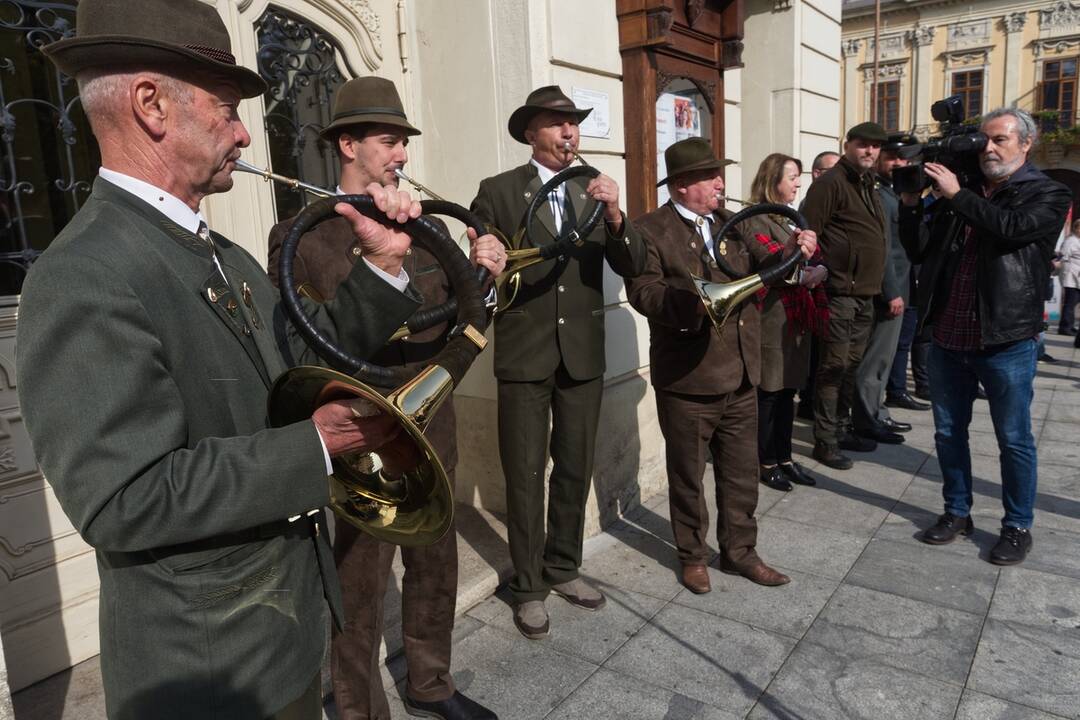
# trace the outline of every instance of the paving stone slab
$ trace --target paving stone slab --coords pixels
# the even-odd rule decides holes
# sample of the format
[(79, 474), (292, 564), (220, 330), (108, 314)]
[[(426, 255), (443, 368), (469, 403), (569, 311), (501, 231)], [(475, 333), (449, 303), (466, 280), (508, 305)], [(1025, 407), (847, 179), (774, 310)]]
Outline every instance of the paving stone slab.
[(712, 589), (710, 593), (698, 595), (684, 588), (671, 602), (798, 639), (803, 635), (839, 585), (837, 580), (775, 566), (793, 579), (790, 584), (777, 587), (764, 587), (739, 576), (723, 573), (712, 567), (708, 568)]
[(740, 720), (743, 716), (715, 708), (688, 696), (646, 683), (640, 680), (601, 668), (548, 716), (549, 720), (663, 720)]
[(870, 589), (843, 584), (838, 590), (804, 637), (805, 641), (815, 643), (857, 661), (880, 663), (962, 686), (978, 641), (983, 617)]
[[(545, 603), (550, 619), (550, 633), (542, 642), (551, 649), (584, 659), (597, 665), (601, 664), (641, 628), (665, 605), (665, 600), (598, 583), (594, 583), (607, 597), (606, 606), (596, 611), (589, 611), (573, 606), (564, 599), (552, 594)], [(470, 611), (471, 616), (514, 636), (521, 636), (514, 623), (508, 594), (503, 592)]]
[(1050, 421), (1076, 423), (1080, 422), (1080, 403), (1060, 402), (1051, 403), (1045, 415), (1045, 420)]
[(786, 519), (814, 526), (830, 529), (841, 527), (847, 534), (872, 536), (890, 512), (895, 500), (877, 495), (859, 494), (843, 495), (825, 490), (812, 493), (800, 493), (796, 496), (783, 499), (770, 509), (766, 516)]
[(736, 714), (746, 714), (796, 643), (794, 640), (714, 615), (670, 603), (606, 662), (605, 667)]
[(961, 687), (897, 669), (869, 658), (856, 658), (835, 652), (804, 640), (793, 652), (763, 696), (747, 717), (752, 720), (901, 720), (951, 718), (961, 694)]
[(491, 626), (476, 631), (454, 646), (452, 664), (453, 675), (462, 692), (494, 711), (501, 717), (520, 719), (543, 718), (596, 670), (597, 666), (578, 658), (557, 652), (542, 641), (530, 641), (519, 635), (515, 636)]
[(940, 552), (937, 548), (915, 540), (897, 542), (874, 538), (868, 545), (845, 579), (845, 583), (980, 615), (988, 610), (998, 576), (998, 568), (979, 561), (975, 558)]
[[(798, 488), (792, 493), (793, 499), (800, 493), (828, 492), (849, 495), (865, 495), (884, 499), (896, 499), (903, 493), (913, 477), (913, 472), (906, 470), (900, 470), (876, 465), (872, 467), (859, 467), (857, 473), (833, 469), (826, 466), (819, 466), (812, 471), (817, 482), (816, 487)], [(759, 504), (759, 514), (766, 514), (761, 509)]]
[(654, 535), (630, 529), (623, 528), (609, 532), (609, 541), (587, 556), (583, 568), (591, 578), (607, 586), (617, 587), (655, 597), (666, 601), (674, 597), (681, 589), (678, 580), (679, 565), (676, 550), (672, 544)]
[(854, 473), (874, 471), (861, 463), (864, 463), (913, 473), (924, 464), (929, 454), (927, 451), (903, 443), (894, 445), (882, 443), (873, 451), (867, 453), (851, 452), (847, 453), (855, 462)]
[(1080, 579), (1080, 533), (1049, 527), (1035, 527), (1033, 531), (1033, 547), (1024, 563), (1025, 568), (1073, 578)]
[(1064, 633), (1074, 635), (1080, 643), (1080, 581), (1055, 575), (1039, 572), (1023, 566), (1016, 566), (1002, 569), (989, 614), (995, 620), (1045, 627), (1049, 629), (1058, 629)]
[(1080, 642), (1080, 630), (1064, 632), (1060, 629), (998, 620), (989, 617), (986, 622), (968, 681), (968, 688), (1023, 705), (1071, 718), (1080, 717)]
[(969, 690), (964, 690), (955, 720), (1058, 720), (1063, 716), (1053, 715), (1028, 707), (1020, 705)]
[(1053, 421), (1047, 421), (1042, 425), (1041, 432), (1036, 436), (1040, 441), (1045, 440), (1063, 442), (1080, 442), (1080, 423)]
[(756, 550), (765, 562), (838, 580), (843, 578), (860, 554), (868, 541), (868, 537), (815, 526), (768, 515), (759, 521)]

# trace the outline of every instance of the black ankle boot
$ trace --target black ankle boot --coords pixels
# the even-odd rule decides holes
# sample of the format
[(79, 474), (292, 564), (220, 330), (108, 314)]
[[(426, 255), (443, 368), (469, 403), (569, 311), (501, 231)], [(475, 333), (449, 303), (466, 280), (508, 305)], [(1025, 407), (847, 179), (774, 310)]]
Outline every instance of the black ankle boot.
[(1032, 546), (1033, 542), (1032, 536), (1029, 530), (1012, 527), (1002, 527), (1000, 538), (991, 551), (990, 562), (997, 565), (1013, 565), (1021, 563), (1026, 557)]
[(923, 532), (919, 539), (926, 543), (936, 545), (948, 544), (955, 540), (957, 535), (970, 536), (974, 529), (973, 522), (969, 516), (961, 518), (947, 512), (938, 518), (936, 524)]

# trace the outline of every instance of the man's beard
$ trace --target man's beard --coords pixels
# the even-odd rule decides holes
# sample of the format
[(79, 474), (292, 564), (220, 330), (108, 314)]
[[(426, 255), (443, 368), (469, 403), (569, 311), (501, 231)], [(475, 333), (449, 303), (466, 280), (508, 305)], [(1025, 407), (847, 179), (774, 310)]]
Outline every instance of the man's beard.
[(999, 159), (994, 159), (980, 158), (980, 168), (984, 176), (991, 180), (999, 180), (1008, 177), (1018, 169), (1024, 160), (1022, 156), (1011, 163), (1007, 164)]

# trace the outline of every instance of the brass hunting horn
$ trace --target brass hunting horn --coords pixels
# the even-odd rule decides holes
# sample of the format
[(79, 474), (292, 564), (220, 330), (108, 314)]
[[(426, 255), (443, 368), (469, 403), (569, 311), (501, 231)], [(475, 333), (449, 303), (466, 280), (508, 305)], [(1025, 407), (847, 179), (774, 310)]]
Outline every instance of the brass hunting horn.
[[(791, 272), (788, 284), (798, 284), (799, 273), (803, 260), (801, 252), (797, 249), (792, 255), (779, 263), (752, 275), (731, 282), (721, 283), (708, 281), (690, 274), (690, 278), (704, 305), (716, 331), (721, 333), (728, 318), (736, 307), (764, 287), (772, 284), (779, 278)], [(733, 214), (721, 228), (717, 236), (723, 238), (730, 229), (751, 217), (762, 214), (782, 215), (792, 221), (799, 230), (807, 229), (807, 221), (799, 212), (787, 205), (768, 203), (760, 203)]]
[[(321, 222), (337, 217), (333, 206), (346, 202), (374, 221), (390, 223), (368, 195), (335, 195), (323, 190), (327, 197), (311, 204), (297, 216), (283, 242), (278, 266), (283, 310), (307, 345), (332, 368), (304, 366), (291, 369), (275, 380), (268, 402), (269, 421), (274, 428), (308, 419), (324, 403), (340, 399), (364, 399), (373, 413), (386, 413), (396, 418), (401, 430), (394, 439), (374, 452), (357, 452), (333, 458), (330, 507), (342, 519), (381, 540), (404, 546), (432, 544), (445, 534), (453, 519), (453, 497), (446, 472), (424, 434), (426, 426), (487, 342), (482, 335), (488, 320), (477, 273), (453, 240), (432, 220), (422, 216), (399, 225), (402, 230), (433, 253), (445, 271), (457, 300), (457, 322), (443, 348), (428, 367), (414, 378), (407, 369), (378, 367), (348, 353), (318, 329), (307, 314), (295, 285), (294, 260), (302, 236)], [(397, 388), (385, 395), (374, 388)], [(257, 169), (255, 174), (277, 179)]]

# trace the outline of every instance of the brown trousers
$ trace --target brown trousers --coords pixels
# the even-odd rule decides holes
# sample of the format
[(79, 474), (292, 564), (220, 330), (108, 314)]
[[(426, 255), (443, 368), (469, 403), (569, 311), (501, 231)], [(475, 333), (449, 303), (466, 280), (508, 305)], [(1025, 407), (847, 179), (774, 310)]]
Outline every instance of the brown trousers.
[(872, 297), (832, 296), (829, 300), (829, 322), (827, 335), (820, 341), (818, 370), (815, 380), (814, 408), (815, 414), (814, 439), (833, 445), (838, 443), (840, 434), (850, 425), (850, 414), (854, 402), (856, 372), (861, 361), (873, 326), (874, 310)]
[[(342, 520), (336, 524), (334, 550), (344, 603), (344, 631), (332, 631), (331, 669), (338, 720), (389, 720), (390, 712), (381, 674), (380, 641), (384, 628), (383, 604), (397, 546), (379, 541)], [(452, 525), (442, 539), (430, 546), (401, 548), (405, 568), (401, 590), (404, 651), (408, 670), (407, 693), (411, 698), (426, 702), (448, 699), (456, 690), (450, 673), (452, 632), (455, 612), (458, 569), (456, 528)], [(453, 487), (456, 456), (454, 435), (456, 431), (451, 403), (447, 402), (431, 422), (425, 434), (446, 466)]]
[(757, 416), (757, 396), (755, 388), (746, 379), (738, 390), (727, 394), (699, 396), (655, 390), (660, 428), (665, 439), (671, 522), (680, 562), (686, 565), (704, 565), (710, 561), (707, 539), (709, 520), (703, 484), (706, 452), (711, 453), (718, 511), (716, 536), (723, 564), (734, 569), (746, 568), (760, 562), (755, 550), (757, 531), (755, 516), (758, 497)]

